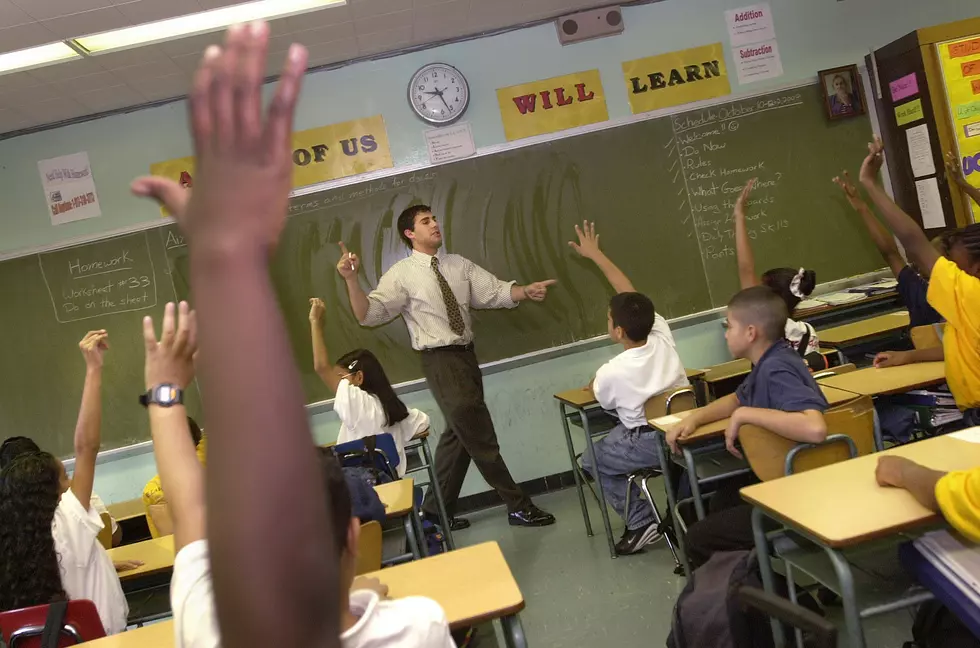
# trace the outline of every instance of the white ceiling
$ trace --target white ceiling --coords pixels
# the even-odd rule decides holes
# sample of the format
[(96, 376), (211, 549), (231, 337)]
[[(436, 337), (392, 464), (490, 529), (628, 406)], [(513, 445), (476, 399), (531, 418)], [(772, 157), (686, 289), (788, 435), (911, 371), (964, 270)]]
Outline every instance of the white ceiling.
[[(297, 42), (309, 47), (311, 67), (376, 55), (401, 48), (457, 38), (555, 16), (590, 7), (614, 4), (614, 0), (349, 0), (347, 5), (271, 21), (269, 75), (277, 73), (290, 43)], [(0, 134), (185, 95), (192, 74), (206, 46), (220, 41), (222, 34), (214, 33), (0, 76)], [(0, 53), (238, 3), (242, 0), (0, 0)]]

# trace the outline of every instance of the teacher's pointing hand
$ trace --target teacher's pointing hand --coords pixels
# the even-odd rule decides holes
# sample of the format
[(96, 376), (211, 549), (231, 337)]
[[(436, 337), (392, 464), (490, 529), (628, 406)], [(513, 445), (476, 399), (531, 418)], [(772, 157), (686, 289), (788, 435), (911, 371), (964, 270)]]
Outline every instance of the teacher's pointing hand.
[(524, 295), (529, 299), (536, 302), (541, 302), (546, 298), (549, 286), (556, 284), (556, 280), (550, 279), (545, 281), (535, 282), (527, 285), (523, 287)]
[(359, 268), (359, 260), (356, 254), (349, 252), (342, 240), (339, 244), (341, 252), (341, 257), (337, 265), (337, 269), (339, 273), (345, 280), (356, 276)]

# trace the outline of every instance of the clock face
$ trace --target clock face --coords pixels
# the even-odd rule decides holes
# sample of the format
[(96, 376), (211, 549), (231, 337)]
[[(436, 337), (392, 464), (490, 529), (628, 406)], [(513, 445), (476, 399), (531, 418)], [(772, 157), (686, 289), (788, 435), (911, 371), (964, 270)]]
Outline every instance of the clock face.
[(447, 64), (433, 63), (422, 68), (413, 76), (408, 89), (409, 101), (416, 114), (424, 120), (433, 124), (447, 124), (456, 120), (465, 112), (469, 101), (469, 87), (463, 75), (455, 68)]

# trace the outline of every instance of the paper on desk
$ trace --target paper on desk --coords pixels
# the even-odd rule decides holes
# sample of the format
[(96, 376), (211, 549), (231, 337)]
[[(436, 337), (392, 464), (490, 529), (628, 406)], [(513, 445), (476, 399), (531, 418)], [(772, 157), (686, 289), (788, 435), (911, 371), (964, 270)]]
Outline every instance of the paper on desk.
[(952, 433), (948, 436), (954, 438), (972, 443), (980, 443), (980, 426)]

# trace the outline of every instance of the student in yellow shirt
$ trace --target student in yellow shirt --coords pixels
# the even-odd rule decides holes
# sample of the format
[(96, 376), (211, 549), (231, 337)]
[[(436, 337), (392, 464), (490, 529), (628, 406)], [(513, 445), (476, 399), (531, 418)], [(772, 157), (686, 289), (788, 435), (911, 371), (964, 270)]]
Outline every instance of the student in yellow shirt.
[[(146, 513), (147, 524), (152, 537), (155, 538), (172, 534), (174, 525), (162, 485), (160, 475), (156, 474), (144, 487), (142, 499)], [(206, 453), (207, 439), (193, 417), (187, 416), (187, 424), (196, 449), (197, 457), (202, 466), (206, 464)]]
[[(879, 137), (875, 136), (860, 170), (859, 180), (877, 207), (883, 219), (905, 248), (909, 260), (919, 268), (928, 270), (930, 279), (927, 300), (947, 321), (943, 350), (947, 381), (958, 406), (963, 411), (965, 425), (980, 425), (980, 224), (971, 225), (946, 235), (948, 258), (941, 256), (919, 225), (891, 200), (876, 180), (883, 161), (883, 146)], [(935, 358), (928, 352), (916, 351), (902, 354), (891, 352), (876, 357), (876, 366), (889, 366)]]

